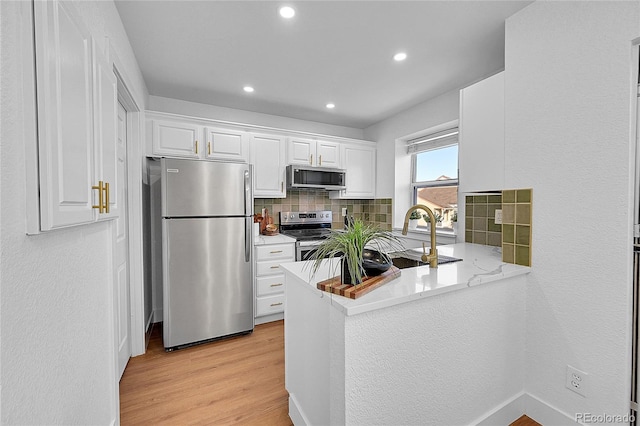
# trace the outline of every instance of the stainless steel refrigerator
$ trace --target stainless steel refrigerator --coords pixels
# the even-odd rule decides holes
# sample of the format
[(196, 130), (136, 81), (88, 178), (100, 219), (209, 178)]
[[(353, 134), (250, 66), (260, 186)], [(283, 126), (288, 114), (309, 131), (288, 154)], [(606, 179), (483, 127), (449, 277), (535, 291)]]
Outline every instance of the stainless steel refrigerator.
[(161, 208), (163, 240), (163, 340), (165, 349), (171, 350), (232, 335), (251, 332), (254, 326), (252, 270), (252, 233), (253, 211), (251, 166), (247, 164), (175, 159), (161, 159)]

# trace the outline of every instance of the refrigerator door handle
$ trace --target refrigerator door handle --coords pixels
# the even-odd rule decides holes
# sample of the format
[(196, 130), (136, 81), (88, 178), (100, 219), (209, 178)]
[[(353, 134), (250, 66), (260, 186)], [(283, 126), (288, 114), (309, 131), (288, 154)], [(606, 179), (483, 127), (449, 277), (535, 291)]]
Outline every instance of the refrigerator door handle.
[(245, 220), (245, 262), (249, 262), (250, 260), (251, 244), (252, 222), (252, 218), (250, 217), (246, 217)]
[(244, 210), (245, 216), (249, 215), (248, 205), (251, 201), (247, 199), (249, 199), (251, 195), (250, 176), (249, 170), (245, 170), (244, 173), (244, 192), (245, 190), (244, 199)]

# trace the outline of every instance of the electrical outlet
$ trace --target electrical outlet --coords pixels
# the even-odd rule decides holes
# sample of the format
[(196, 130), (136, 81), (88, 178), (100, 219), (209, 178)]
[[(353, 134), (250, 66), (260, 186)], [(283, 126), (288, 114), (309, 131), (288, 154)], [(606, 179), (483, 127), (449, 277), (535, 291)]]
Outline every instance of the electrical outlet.
[(583, 372), (567, 364), (566, 381), (566, 387), (571, 390), (585, 397), (587, 396), (588, 384), (588, 373)]
[(346, 208), (342, 208), (342, 217), (345, 217), (347, 214), (347, 208), (345, 207)]
[(495, 224), (502, 224), (502, 211), (501, 209), (497, 209), (496, 211), (495, 209), (495, 216), (494, 218)]

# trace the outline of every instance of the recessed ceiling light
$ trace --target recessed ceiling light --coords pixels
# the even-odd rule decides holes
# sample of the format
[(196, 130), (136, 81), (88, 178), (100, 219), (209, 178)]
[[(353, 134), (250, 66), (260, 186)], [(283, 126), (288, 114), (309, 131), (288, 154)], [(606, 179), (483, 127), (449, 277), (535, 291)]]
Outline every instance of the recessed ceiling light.
[(402, 61), (406, 59), (407, 58), (407, 54), (403, 52), (398, 52), (400, 53), (395, 54), (393, 58), (396, 61)]
[(288, 6), (284, 6), (279, 9), (279, 13), (283, 18), (288, 19), (293, 18), (295, 15), (295, 11), (292, 7)]
[(327, 103), (329, 104), (326, 104), (326, 108), (331, 109), (335, 108), (335, 104), (331, 103)]
[(245, 92), (250, 93), (254, 92), (254, 88), (250, 86), (244, 86), (243, 89)]

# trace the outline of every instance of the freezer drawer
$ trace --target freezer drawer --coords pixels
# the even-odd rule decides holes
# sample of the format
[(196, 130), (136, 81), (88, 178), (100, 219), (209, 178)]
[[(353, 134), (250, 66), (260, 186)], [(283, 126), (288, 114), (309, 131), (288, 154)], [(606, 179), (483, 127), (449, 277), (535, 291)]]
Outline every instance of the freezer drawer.
[(163, 291), (164, 316), (163, 337), (165, 349), (252, 330), (254, 325), (253, 305), (252, 260), (247, 254), (245, 246), (246, 218), (182, 218), (178, 219), (163, 219), (163, 265), (164, 281)]

